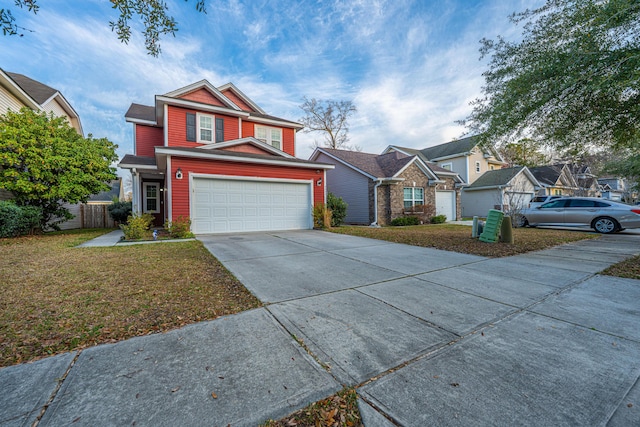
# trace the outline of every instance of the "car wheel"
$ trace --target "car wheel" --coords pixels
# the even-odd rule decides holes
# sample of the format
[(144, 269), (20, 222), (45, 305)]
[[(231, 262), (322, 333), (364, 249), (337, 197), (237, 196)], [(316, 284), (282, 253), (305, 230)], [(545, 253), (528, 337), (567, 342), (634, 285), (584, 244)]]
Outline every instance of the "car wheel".
[(516, 218), (516, 222), (515, 223), (517, 227), (524, 227), (528, 226), (528, 221), (526, 217), (522, 215), (518, 215)]
[(598, 232), (607, 234), (616, 232), (620, 226), (613, 218), (607, 217), (596, 218), (593, 222), (592, 227)]

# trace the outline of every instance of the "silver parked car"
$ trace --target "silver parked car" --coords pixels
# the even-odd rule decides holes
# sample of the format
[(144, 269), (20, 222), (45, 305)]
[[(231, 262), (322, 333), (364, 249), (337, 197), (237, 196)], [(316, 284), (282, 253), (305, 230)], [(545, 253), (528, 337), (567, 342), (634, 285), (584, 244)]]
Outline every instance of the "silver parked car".
[(537, 196), (531, 199), (528, 206), (529, 208), (533, 208), (541, 205), (547, 202), (556, 199), (564, 197), (560, 195), (546, 195), (544, 196)]
[(545, 225), (549, 226), (590, 227), (601, 233), (613, 233), (629, 228), (640, 228), (640, 207), (603, 199), (583, 197), (568, 197), (553, 200), (533, 208), (524, 209), (517, 218), (520, 226), (532, 226)]

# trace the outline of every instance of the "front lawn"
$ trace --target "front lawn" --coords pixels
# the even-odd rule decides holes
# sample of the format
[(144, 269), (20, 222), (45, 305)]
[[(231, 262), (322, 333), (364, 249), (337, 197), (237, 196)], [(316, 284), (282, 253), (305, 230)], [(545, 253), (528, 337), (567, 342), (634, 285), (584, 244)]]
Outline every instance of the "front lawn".
[(513, 229), (514, 244), (499, 243), (485, 243), (471, 237), (472, 228), (470, 226), (451, 224), (433, 224), (429, 225), (375, 228), (363, 226), (342, 226), (328, 230), (336, 233), (352, 235), (412, 245), (490, 257), (504, 257), (548, 248), (566, 243), (598, 237), (598, 235), (590, 233), (578, 233), (571, 231), (550, 229), (520, 228)]
[(633, 257), (628, 259), (622, 262), (615, 264), (604, 270), (601, 274), (626, 278), (640, 280), (640, 255)]
[(75, 248), (78, 244), (103, 234), (106, 230), (78, 230), (13, 239), (0, 239), (0, 363), (0, 367), (30, 361), (38, 358), (102, 343), (113, 342), (136, 336), (173, 329), (192, 323), (243, 311), (260, 306), (260, 302), (206, 250), (199, 241), (99, 248)]

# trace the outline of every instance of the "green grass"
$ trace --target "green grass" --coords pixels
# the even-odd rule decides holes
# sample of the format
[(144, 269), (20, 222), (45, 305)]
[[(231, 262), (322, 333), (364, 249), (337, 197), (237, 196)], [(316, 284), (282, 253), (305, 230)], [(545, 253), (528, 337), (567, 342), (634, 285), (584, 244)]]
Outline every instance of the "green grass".
[(514, 243), (485, 243), (471, 237), (471, 226), (451, 224), (431, 224), (414, 226), (377, 228), (358, 226), (344, 226), (328, 229), (332, 232), (371, 238), (399, 243), (490, 257), (504, 257), (548, 248), (562, 244), (586, 239), (597, 238), (598, 235), (590, 233), (579, 233), (572, 231), (562, 230), (527, 228), (513, 228)]
[(199, 241), (99, 248), (76, 248), (78, 244), (104, 233), (109, 230), (77, 230), (13, 239), (0, 239), (0, 362), (0, 366), (16, 364), (63, 352), (151, 333), (166, 331), (199, 321), (208, 320), (260, 306), (260, 302), (204, 248)]
[(626, 278), (640, 280), (640, 255), (638, 255), (625, 261), (615, 264), (604, 270), (601, 274)]

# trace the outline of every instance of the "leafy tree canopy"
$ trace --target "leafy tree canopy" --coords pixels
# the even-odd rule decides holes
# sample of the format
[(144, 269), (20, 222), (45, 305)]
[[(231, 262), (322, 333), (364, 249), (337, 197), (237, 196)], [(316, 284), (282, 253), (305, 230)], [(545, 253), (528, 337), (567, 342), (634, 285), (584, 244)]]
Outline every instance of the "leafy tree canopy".
[(481, 55), (491, 57), (489, 68), (485, 73), (484, 97), (473, 102), (473, 111), (466, 122), (472, 132), (480, 133), (483, 142), (512, 142), (523, 137), (537, 138), (559, 149), (574, 147), (598, 146), (616, 149), (640, 147), (640, 3), (636, 0), (548, 0), (544, 6), (512, 15), (511, 20), (516, 24), (524, 24), (522, 41), (510, 42), (501, 37), (496, 40), (482, 39)]
[[(161, 51), (159, 43), (161, 36), (168, 34), (174, 35), (178, 28), (176, 21), (169, 13), (168, 4), (162, 0), (110, 0), (113, 9), (118, 10), (118, 20), (109, 22), (111, 29), (116, 32), (118, 39), (125, 44), (129, 42), (131, 34), (131, 20), (138, 20), (142, 23), (144, 30), (142, 31), (145, 37), (145, 45), (148, 53), (153, 56), (158, 56)], [(0, 26), (4, 35), (16, 35), (23, 36), (22, 30), (32, 31), (17, 24), (11, 10), (2, 8), (0, 12)], [(39, 7), (37, 0), (14, 0), (16, 6), (37, 14)], [(206, 13), (205, 0), (196, 0), (196, 11)]]
[[(300, 107), (306, 115), (299, 120), (305, 127), (304, 132), (322, 132), (324, 135), (324, 145), (330, 148), (338, 149), (340, 148), (347, 149), (354, 148), (358, 151), (358, 147), (352, 147), (346, 144), (349, 139), (348, 135), (349, 127), (348, 121), (349, 117), (357, 111), (355, 105), (350, 101), (340, 100), (342, 101), (314, 99), (316, 98), (309, 99), (305, 97), (304, 102)], [(320, 145), (317, 141), (314, 146)]]
[(0, 188), (12, 193), (18, 206), (39, 206), (43, 211), (42, 225), (44, 226), (57, 217), (70, 219), (70, 213), (61, 204), (66, 203), (86, 202), (91, 195), (111, 188), (107, 183), (116, 178), (115, 169), (110, 165), (118, 159), (114, 150), (118, 147), (105, 138), (95, 139), (90, 135), (86, 138), (78, 134), (64, 117), (56, 117), (51, 114), (39, 113), (23, 107), (18, 113), (10, 111), (0, 117)]
[(542, 144), (539, 142), (529, 138), (524, 138), (519, 141), (507, 144), (500, 148), (500, 153), (504, 161), (507, 162), (509, 167), (520, 166), (535, 167), (544, 165), (549, 162), (549, 157), (542, 152)]

